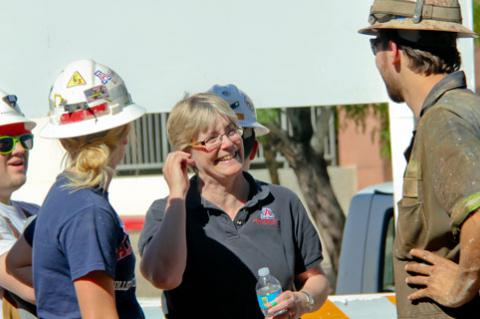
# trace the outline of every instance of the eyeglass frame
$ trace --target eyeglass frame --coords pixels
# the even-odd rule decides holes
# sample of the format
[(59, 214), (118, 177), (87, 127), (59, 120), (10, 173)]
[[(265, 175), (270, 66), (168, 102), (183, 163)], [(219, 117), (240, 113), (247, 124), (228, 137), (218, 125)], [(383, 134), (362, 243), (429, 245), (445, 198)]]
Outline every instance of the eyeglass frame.
[[(5, 138), (9, 138), (13, 140), (12, 146), (10, 150), (6, 151), (1, 151), (0, 149), (0, 155), (4, 155), (5, 156), (10, 154), (14, 151), (17, 144), (18, 143), (20, 143), (24, 149), (28, 151), (32, 149), (33, 149), (34, 141), (34, 135), (30, 133), (25, 133), (27, 134), (23, 134), (16, 136), (10, 136), (6, 135), (0, 136), (0, 140), (4, 139)], [(31, 146), (27, 145), (25, 141), (21, 138), (24, 138), (25, 136), (27, 140), (31, 138)]]
[[(231, 125), (227, 126), (227, 132), (225, 132), (216, 136), (211, 136), (201, 141), (198, 141), (190, 143), (189, 146), (193, 148), (201, 146), (202, 147), (204, 147), (207, 152), (210, 152), (218, 148), (222, 145), (223, 141), (223, 137), (225, 136), (232, 141), (232, 138), (236, 135), (238, 135), (240, 141), (241, 139), (242, 141), (243, 132), (244, 132), (243, 128), (240, 127), (233, 123)], [(213, 146), (211, 143), (209, 147), (207, 144), (210, 141), (215, 144)], [(235, 132), (235, 133), (236, 134), (232, 135), (229, 133), (232, 133)], [(229, 127), (231, 127), (231, 129), (228, 128)]]

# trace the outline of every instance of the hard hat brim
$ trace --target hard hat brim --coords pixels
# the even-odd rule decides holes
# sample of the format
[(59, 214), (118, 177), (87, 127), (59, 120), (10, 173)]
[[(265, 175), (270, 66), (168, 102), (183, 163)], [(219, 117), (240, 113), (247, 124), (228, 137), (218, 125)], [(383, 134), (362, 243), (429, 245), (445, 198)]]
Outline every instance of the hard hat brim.
[(2, 121), (0, 118), (0, 126), (10, 125), (11, 124), (24, 123), (25, 129), (30, 131), (34, 129), (36, 127), (36, 123), (35, 122), (26, 120), (25, 117), (21, 116), (15, 116), (9, 115), (7, 120)]
[(377, 22), (367, 27), (358, 30), (359, 33), (367, 35), (377, 35), (378, 30), (387, 29), (407, 30), (430, 31), (437, 31), (450, 32), (457, 33), (457, 38), (473, 38), (477, 37), (477, 34), (469, 29), (460, 24), (456, 23), (439, 21), (427, 20), (425, 19), (418, 23), (414, 23), (409, 19), (402, 20), (391, 20), (386, 22), (380, 23)]
[(260, 136), (262, 136), (267, 134), (271, 131), (268, 128), (257, 122), (255, 122), (243, 123), (245, 122), (240, 120), (238, 123), (239, 126), (244, 127), (253, 128), (257, 137)]
[(146, 113), (145, 108), (135, 104), (131, 104), (122, 108), (122, 111), (116, 114), (108, 116), (100, 116), (78, 122), (60, 125), (51, 123), (50, 121), (41, 129), (40, 136), (46, 138), (58, 139), (78, 137), (92, 134), (104, 131), (127, 124), (139, 118)]

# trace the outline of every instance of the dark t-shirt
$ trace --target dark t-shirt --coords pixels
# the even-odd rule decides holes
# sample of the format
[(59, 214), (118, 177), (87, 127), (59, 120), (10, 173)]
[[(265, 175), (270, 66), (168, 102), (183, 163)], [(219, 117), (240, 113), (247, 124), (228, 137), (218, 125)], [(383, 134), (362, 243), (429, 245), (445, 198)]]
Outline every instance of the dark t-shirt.
[(36, 223), (37, 218), (34, 218), (27, 226), (22, 234), (26, 241), (30, 246), (33, 246), (33, 241)]
[(94, 271), (104, 271), (115, 280), (115, 299), (118, 314), (120, 318), (129, 319), (145, 318), (135, 296), (135, 278), (134, 273), (135, 259), (128, 236), (124, 231), (120, 219), (108, 201), (108, 194), (100, 189), (83, 189), (75, 191), (64, 187), (67, 181), (64, 175), (60, 175), (50, 190), (40, 210), (37, 218), (33, 243), (33, 271), (38, 317), (52, 319), (81, 318), (73, 282), (78, 279)]
[[(294, 277), (322, 260), (321, 245), (318, 235), (298, 197), (286, 188), (256, 181), (249, 175), (245, 173), (250, 186), (250, 198), (232, 221), (228, 215), (216, 206), (201, 198), (198, 192), (198, 181), (196, 177), (192, 178), (187, 198), (187, 263), (182, 282), (180, 286), (165, 293), (169, 317), (174, 319), (199, 317), (212, 318), (239, 318), (247, 319), (264, 318), (257, 303), (255, 288), (258, 268), (268, 266), (273, 275), (278, 278), (284, 289), (294, 289)], [(166, 200), (162, 199), (154, 202), (149, 209), (139, 243), (139, 248), (142, 253), (160, 226), (163, 218)]]

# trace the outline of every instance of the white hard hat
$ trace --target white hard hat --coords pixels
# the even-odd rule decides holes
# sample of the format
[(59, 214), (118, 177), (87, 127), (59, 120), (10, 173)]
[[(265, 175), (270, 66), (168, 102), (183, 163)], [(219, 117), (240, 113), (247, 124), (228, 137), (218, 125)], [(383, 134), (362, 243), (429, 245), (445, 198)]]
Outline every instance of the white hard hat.
[(254, 128), (256, 136), (260, 136), (265, 135), (269, 133), (269, 129), (261, 124), (257, 122), (255, 109), (253, 103), (249, 97), (242, 91), (232, 84), (229, 84), (224, 86), (220, 85), (215, 85), (207, 91), (212, 93), (222, 98), (227, 101), (235, 112), (237, 116), (238, 120), (238, 124), (242, 127), (250, 128)]
[(28, 130), (32, 130), (36, 126), (35, 122), (31, 121), (25, 117), (21, 111), (19, 106), (17, 103), (17, 96), (8, 94), (1, 90), (0, 91), (0, 99), (1, 97), (0, 106), (0, 126), (10, 125), (11, 124), (24, 123), (25, 129)]
[(112, 69), (89, 59), (71, 62), (59, 75), (51, 88), (49, 99), (50, 103), (49, 120), (39, 134), (44, 138), (66, 138), (87, 135), (103, 131), (129, 123), (142, 116), (146, 111), (143, 107), (133, 104), (123, 80)]

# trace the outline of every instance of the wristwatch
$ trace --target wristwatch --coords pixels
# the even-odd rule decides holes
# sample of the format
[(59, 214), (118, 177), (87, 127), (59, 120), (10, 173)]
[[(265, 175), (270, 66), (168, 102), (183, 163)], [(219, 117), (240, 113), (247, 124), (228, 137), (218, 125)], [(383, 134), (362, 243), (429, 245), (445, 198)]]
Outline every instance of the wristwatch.
[(315, 303), (314, 299), (311, 295), (311, 294), (306, 291), (302, 290), (301, 289), (300, 293), (304, 294), (306, 300), (307, 306), (309, 311), (313, 310)]

